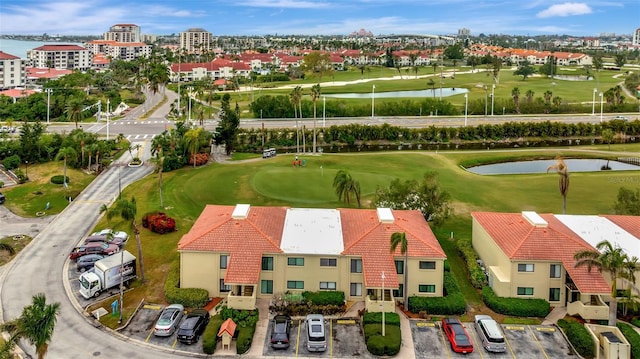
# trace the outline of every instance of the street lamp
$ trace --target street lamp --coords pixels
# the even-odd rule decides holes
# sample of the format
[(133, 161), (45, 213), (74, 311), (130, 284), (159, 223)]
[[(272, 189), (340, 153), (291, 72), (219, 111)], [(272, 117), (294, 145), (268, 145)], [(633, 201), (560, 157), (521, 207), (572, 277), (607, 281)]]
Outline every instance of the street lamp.
[(47, 94), (47, 124), (51, 123), (50, 122), (50, 95), (54, 89), (48, 88), (44, 90)]
[(465, 119), (464, 124), (465, 128), (467, 126), (468, 112), (468, 94), (465, 93), (464, 97), (465, 99)]
[(28, 160), (26, 160), (25, 163), (25, 175), (27, 182), (28, 180)]
[(323, 96), (323, 128), (325, 128), (326, 114), (326, 98), (327, 97)]
[(603, 119), (603, 93), (601, 92), (599, 93), (600, 101), (600, 123), (602, 123)]
[(385, 276), (384, 272), (383, 270), (381, 275), (382, 283), (382, 333), (381, 333), (384, 338), (385, 335), (385, 306), (384, 308), (385, 294), (384, 284)]
[(107, 132), (106, 131), (107, 142), (109, 139), (109, 126), (110, 108), (110, 99), (107, 99), (107, 110), (106, 114), (107, 124), (106, 128)]
[(495, 84), (492, 85), (491, 102), (492, 106), (491, 107), (491, 115), (493, 118), (494, 114), (494, 98)]
[(374, 110), (375, 92), (375, 83), (372, 87), (372, 97), (371, 114), (371, 118), (374, 119)]
[(488, 109), (488, 88), (485, 84), (484, 88), (485, 90), (485, 118), (487, 117)]
[(187, 89), (188, 101), (188, 121), (191, 126), (191, 95), (192, 87), (188, 87)]
[(593, 92), (592, 103), (592, 116), (596, 115), (595, 114), (595, 96), (597, 92), (597, 88), (594, 88)]

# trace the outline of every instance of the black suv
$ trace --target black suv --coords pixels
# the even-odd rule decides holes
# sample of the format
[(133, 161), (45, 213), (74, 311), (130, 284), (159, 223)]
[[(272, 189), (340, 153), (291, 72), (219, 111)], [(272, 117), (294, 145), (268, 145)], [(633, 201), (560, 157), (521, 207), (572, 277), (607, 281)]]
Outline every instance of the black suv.
[(181, 323), (177, 332), (177, 340), (186, 344), (192, 344), (198, 341), (199, 338), (208, 324), (210, 317), (208, 311), (201, 309), (195, 309), (187, 314), (186, 319)]
[(289, 348), (289, 338), (291, 322), (291, 318), (286, 315), (275, 315), (273, 322), (271, 336), (271, 344), (272, 348), (277, 349), (285, 349)]

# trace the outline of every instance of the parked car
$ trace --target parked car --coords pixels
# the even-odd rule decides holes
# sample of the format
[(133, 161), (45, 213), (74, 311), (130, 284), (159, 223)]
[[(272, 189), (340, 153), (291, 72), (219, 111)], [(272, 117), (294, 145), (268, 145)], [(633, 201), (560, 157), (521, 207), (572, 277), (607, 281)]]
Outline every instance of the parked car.
[(6, 198), (0, 191), (0, 204), (4, 204), (6, 200)]
[(327, 344), (325, 332), (325, 328), (324, 317), (320, 314), (308, 314), (305, 321), (307, 332), (307, 350), (310, 352), (323, 352), (327, 349)]
[(490, 352), (506, 352), (506, 343), (500, 326), (494, 319), (487, 315), (475, 315), (474, 319), (475, 327), (480, 342), (485, 349)]
[(95, 263), (96, 262), (101, 259), (105, 257), (104, 256), (99, 254), (89, 254), (78, 258), (76, 266), (77, 266), (77, 270), (81, 272), (84, 272), (93, 268)]
[(204, 309), (195, 309), (188, 313), (184, 321), (181, 323), (177, 332), (177, 340), (186, 344), (192, 344), (198, 341), (201, 335), (209, 322), (210, 316), (209, 312)]
[(127, 232), (121, 231), (115, 231), (109, 228), (105, 229), (103, 229), (103, 230), (92, 233), (90, 237), (97, 236), (102, 236), (106, 238), (107, 238), (111, 237), (111, 241), (115, 243), (122, 243), (121, 247), (123, 247), (126, 243), (128, 239), (129, 236)]
[(154, 328), (154, 336), (171, 336), (175, 332), (179, 325), (184, 313), (184, 309), (183, 305), (179, 304), (171, 304), (164, 309), (161, 313), (158, 319)]
[(121, 239), (123, 238), (114, 237), (110, 238), (106, 235), (89, 235), (85, 240), (85, 244), (93, 242), (104, 242), (117, 245), (118, 247), (122, 249), (126, 243), (126, 242)]
[(442, 319), (442, 326), (443, 330), (451, 345), (452, 351), (459, 353), (464, 353), (464, 354), (473, 352), (473, 344), (470, 337), (467, 332), (465, 328), (459, 320), (459, 319), (451, 317)]
[(271, 335), (271, 340), (270, 340), (272, 348), (277, 349), (285, 349), (289, 348), (289, 339), (291, 322), (291, 318), (286, 315), (276, 315), (273, 320)]
[(114, 244), (110, 244), (103, 242), (91, 242), (75, 248), (70, 252), (69, 257), (71, 260), (75, 260), (83, 256), (90, 254), (99, 254), (108, 256), (119, 252), (119, 247)]

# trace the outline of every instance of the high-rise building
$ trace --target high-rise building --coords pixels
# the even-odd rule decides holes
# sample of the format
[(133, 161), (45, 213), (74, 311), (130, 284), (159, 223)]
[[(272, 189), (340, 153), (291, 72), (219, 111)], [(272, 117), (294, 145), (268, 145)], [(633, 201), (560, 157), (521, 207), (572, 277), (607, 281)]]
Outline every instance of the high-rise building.
[(633, 45), (640, 45), (640, 28), (639, 28), (634, 31), (632, 41)]
[(189, 53), (200, 54), (210, 51), (211, 41), (211, 33), (201, 28), (191, 28), (186, 31), (180, 33), (180, 49), (185, 50)]
[(458, 37), (463, 37), (463, 38), (471, 36), (470, 35), (470, 29), (466, 28), (462, 28), (458, 30)]
[(20, 58), (16, 56), (0, 51), (0, 89), (6, 89), (24, 86), (26, 82), (26, 60)]
[(110, 27), (109, 31), (104, 33), (103, 38), (105, 40), (120, 42), (141, 42), (141, 36), (140, 27), (134, 24), (116, 24)]
[(47, 44), (28, 51), (27, 56), (33, 67), (78, 70), (84, 71), (91, 67), (92, 59), (91, 52), (87, 49), (78, 45), (60, 44)]

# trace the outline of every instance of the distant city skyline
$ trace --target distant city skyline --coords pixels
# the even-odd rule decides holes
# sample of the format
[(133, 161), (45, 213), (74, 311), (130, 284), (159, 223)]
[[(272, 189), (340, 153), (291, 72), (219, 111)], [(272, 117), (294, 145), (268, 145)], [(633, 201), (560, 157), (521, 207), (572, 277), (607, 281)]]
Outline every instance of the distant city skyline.
[(0, 6), (0, 34), (91, 35), (100, 36), (115, 24), (135, 24), (140, 26), (143, 34), (176, 34), (192, 27), (203, 28), (215, 35), (346, 35), (363, 28), (375, 34), (456, 34), (461, 27), (469, 29), (473, 37), (480, 34), (597, 36), (601, 33), (630, 34), (640, 26), (640, 0), (591, 0), (559, 2), (550, 0), (513, 1), (509, 0), (349, 0), (188, 0), (180, 1), (156, 0), (141, 0), (134, 3), (123, 0), (80, 2), (65, 0), (3, 0)]

